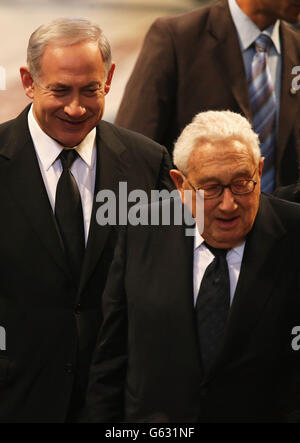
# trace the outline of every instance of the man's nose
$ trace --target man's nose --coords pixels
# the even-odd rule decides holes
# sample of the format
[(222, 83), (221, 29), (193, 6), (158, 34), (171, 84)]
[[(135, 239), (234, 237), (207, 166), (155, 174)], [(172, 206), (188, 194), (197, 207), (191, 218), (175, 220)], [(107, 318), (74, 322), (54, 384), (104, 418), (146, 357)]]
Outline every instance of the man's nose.
[(82, 106), (78, 97), (74, 97), (64, 108), (64, 112), (69, 116), (75, 119), (78, 119), (82, 117), (86, 112), (86, 110), (84, 106)]
[(238, 206), (236, 202), (235, 197), (232, 193), (230, 189), (227, 187), (226, 187), (223, 192), (222, 197), (221, 195), (222, 200), (220, 201), (219, 208), (220, 210), (228, 212), (231, 212), (237, 209)]

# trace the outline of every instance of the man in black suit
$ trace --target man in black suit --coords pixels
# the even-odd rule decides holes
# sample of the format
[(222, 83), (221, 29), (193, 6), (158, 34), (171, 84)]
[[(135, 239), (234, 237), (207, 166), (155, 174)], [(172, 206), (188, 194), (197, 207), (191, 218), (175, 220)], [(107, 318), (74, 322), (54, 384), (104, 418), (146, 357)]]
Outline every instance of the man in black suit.
[[(147, 226), (129, 226), (121, 232), (104, 294), (104, 320), (91, 369), (85, 417), (88, 421), (197, 422), (261, 422), (294, 421), (300, 418), (300, 355), (293, 343), (295, 328), (300, 322), (299, 280), (300, 210), (299, 206), (260, 193), (263, 159), (260, 155), (258, 139), (245, 118), (230, 111), (199, 113), (185, 129), (175, 145), (174, 162), (178, 169), (170, 172), (184, 202), (187, 192), (192, 193), (192, 213), (196, 214), (196, 203), (201, 189), (204, 197), (204, 229), (200, 230), (202, 217), (196, 219), (195, 237), (186, 236), (186, 225), (178, 225), (175, 215), (171, 225)], [(158, 208), (155, 203), (150, 208), (151, 212)], [(166, 200), (161, 206), (162, 211), (166, 209)]]
[(167, 188), (173, 185), (169, 175), (170, 162), (166, 149), (141, 135), (119, 128), (102, 120), (105, 96), (110, 88), (114, 67), (112, 63), (109, 44), (98, 26), (84, 19), (59, 19), (47, 25), (43, 25), (31, 35), (28, 50), (28, 66), (20, 68), (25, 93), (34, 101), (17, 118), (0, 126), (1, 235), (0, 246), (0, 325), (7, 341), (0, 351), (0, 422), (56, 422), (76, 420), (85, 395), (91, 355), (102, 320), (101, 299), (114, 248), (114, 237), (110, 226), (99, 226), (97, 194), (101, 190), (110, 190), (118, 198), (119, 182), (126, 182), (128, 192), (134, 189), (141, 189), (148, 193), (153, 189)]
[[(272, 109), (276, 112), (275, 122), (277, 139), (273, 146), (271, 163), (275, 169), (275, 179), (273, 185), (280, 186), (294, 183), (298, 180), (300, 119), (300, 93), (292, 86), (295, 76), (292, 72), (293, 68), (299, 65), (300, 55), (300, 34), (291, 28), (285, 21), (294, 22), (300, 19), (300, 1), (288, 0), (221, 0), (215, 3), (177, 16), (160, 18), (155, 21), (147, 34), (140, 54), (125, 91), (116, 120), (118, 125), (137, 131), (166, 146), (172, 152), (174, 142), (184, 128), (199, 111), (228, 109), (246, 116), (250, 121), (254, 120), (249, 91), (249, 84), (251, 76), (251, 66), (255, 56), (255, 41), (261, 33), (269, 35), (272, 42), (268, 50), (267, 64), (271, 78), (275, 96)], [(264, 132), (258, 127), (257, 133)]]

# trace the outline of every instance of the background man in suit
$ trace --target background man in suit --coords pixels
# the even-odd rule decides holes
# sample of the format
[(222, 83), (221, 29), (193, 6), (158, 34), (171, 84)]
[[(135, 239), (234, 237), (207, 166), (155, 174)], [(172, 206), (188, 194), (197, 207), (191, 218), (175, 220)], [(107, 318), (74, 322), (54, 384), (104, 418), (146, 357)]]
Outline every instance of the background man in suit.
[(215, 4), (178, 16), (158, 19), (151, 27), (145, 39), (143, 47), (127, 86), (116, 120), (117, 124), (140, 132), (167, 146), (172, 152), (174, 140), (199, 111), (229, 109), (244, 115), (253, 122), (255, 132), (260, 134), (262, 151), (265, 161), (262, 191), (271, 192), (275, 186), (286, 185), (297, 182), (298, 166), (300, 122), (299, 116), (300, 104), (300, 93), (292, 88), (292, 68), (299, 65), (300, 53), (300, 34), (282, 21), (297, 22), (300, 12), (300, 2), (293, 0), (221, 0)]
[(37, 29), (31, 36), (28, 48), (28, 67), (21, 67), (21, 77), (26, 94), (33, 100), (33, 105), (25, 109), (19, 117), (0, 126), (1, 233), (0, 248), (0, 324), (6, 332), (6, 347), (0, 353), (0, 421), (54, 421), (75, 420), (84, 398), (91, 356), (99, 327), (102, 320), (101, 297), (113, 253), (114, 241), (111, 227), (96, 225), (96, 215), (98, 206), (95, 198), (99, 190), (108, 189), (118, 194), (119, 181), (127, 182), (128, 190), (141, 189), (149, 193), (151, 189), (170, 187), (172, 182), (168, 172), (171, 164), (166, 149), (141, 135), (119, 128), (101, 120), (105, 97), (110, 88), (114, 67), (111, 61), (110, 46), (99, 27), (83, 19), (59, 19)]
[(263, 160), (260, 155), (258, 139), (245, 118), (229, 111), (212, 111), (198, 114), (191, 124), (187, 126), (175, 145), (174, 162), (178, 169), (170, 172), (183, 200), (185, 190), (193, 191), (193, 213), (198, 188), (204, 192), (204, 229), (202, 235), (195, 229), (195, 237), (186, 237), (184, 226), (128, 226), (120, 235), (104, 295), (104, 320), (91, 370), (86, 413), (90, 421), (116, 421), (124, 419), (130, 421), (210, 422), (217, 421), (278, 421), (295, 419), (300, 408), (299, 354), (292, 349), (292, 330), (299, 322), (299, 278), (300, 210), (299, 206), (260, 193)]

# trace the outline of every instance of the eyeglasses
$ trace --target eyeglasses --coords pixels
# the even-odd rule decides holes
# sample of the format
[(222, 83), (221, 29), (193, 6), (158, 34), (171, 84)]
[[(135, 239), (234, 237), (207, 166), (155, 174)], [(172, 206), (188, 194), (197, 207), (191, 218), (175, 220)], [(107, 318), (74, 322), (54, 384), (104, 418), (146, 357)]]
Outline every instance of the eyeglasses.
[(253, 192), (258, 181), (253, 180), (252, 178), (255, 174), (257, 169), (256, 168), (253, 174), (252, 173), (251, 179), (239, 179), (234, 181), (228, 185), (219, 184), (205, 185), (201, 186), (201, 188), (195, 188), (190, 182), (186, 177), (186, 179), (189, 184), (196, 192), (200, 190), (204, 192), (204, 199), (211, 199), (220, 197), (223, 193), (225, 188), (229, 188), (233, 195), (245, 195)]

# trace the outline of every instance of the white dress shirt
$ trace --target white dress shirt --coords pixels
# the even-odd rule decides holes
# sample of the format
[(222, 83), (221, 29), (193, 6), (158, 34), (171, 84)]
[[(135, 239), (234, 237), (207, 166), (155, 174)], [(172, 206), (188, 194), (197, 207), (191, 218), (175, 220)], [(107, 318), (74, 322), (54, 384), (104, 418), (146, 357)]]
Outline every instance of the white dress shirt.
[[(196, 306), (196, 303), (200, 287), (205, 271), (208, 266), (213, 260), (214, 256), (204, 244), (204, 240), (200, 234), (197, 228), (195, 228), (196, 232), (194, 238), (194, 263), (193, 267), (194, 291), (194, 303)], [(234, 296), (240, 272), (240, 270), (244, 252), (245, 241), (236, 247), (229, 250), (227, 254), (226, 259), (228, 264), (230, 283), (230, 304), (232, 303)]]
[[(72, 165), (71, 170), (76, 181), (80, 192), (82, 204), (84, 222), (85, 238), (85, 243), (87, 243), (88, 234), (90, 225), (91, 215), (94, 197), (94, 193), (96, 170), (96, 130), (95, 127), (75, 149), (79, 155)], [(34, 116), (33, 112), (32, 105), (28, 115), (28, 120), (29, 130), (32, 138), (41, 172), (48, 195), (50, 203), (54, 213), (55, 207), (55, 199), (57, 183), (62, 172), (62, 167), (60, 159), (58, 157), (63, 148), (60, 144), (50, 137), (41, 129)]]

